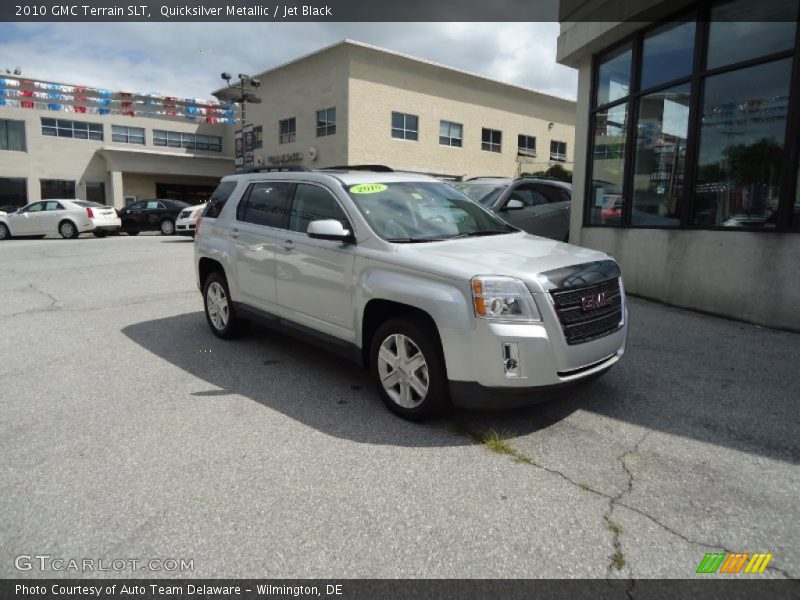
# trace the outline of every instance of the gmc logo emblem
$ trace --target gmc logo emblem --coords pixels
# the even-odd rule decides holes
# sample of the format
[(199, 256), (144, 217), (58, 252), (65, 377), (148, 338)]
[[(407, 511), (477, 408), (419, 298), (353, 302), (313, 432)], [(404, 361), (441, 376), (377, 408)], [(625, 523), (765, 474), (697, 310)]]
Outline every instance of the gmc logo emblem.
[(584, 312), (586, 312), (606, 306), (607, 302), (605, 291), (600, 293), (581, 297), (581, 305)]

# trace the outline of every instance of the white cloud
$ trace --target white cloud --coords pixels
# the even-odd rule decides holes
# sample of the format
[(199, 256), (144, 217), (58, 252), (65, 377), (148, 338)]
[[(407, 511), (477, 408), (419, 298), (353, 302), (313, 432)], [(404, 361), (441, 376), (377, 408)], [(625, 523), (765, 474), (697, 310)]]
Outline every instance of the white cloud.
[(552, 23), (271, 23), (73, 23), (69, 24), (5, 24), (0, 29), (0, 67), (20, 66), (31, 77), (131, 91), (155, 91), (167, 95), (205, 97), (221, 85), (220, 72), (259, 72), (345, 38), (349, 38), (564, 97), (575, 99), (577, 77), (575, 71), (555, 63), (558, 24)]

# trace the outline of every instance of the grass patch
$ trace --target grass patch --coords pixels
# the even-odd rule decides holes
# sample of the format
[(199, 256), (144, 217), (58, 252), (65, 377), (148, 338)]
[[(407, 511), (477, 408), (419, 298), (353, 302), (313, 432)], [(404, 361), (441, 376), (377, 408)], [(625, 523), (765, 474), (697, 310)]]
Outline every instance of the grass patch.
[(490, 451), (512, 457), (515, 462), (527, 464), (534, 464), (532, 458), (523, 455), (511, 446), (507, 441), (507, 436), (492, 429), (485, 432), (479, 432), (461, 424), (454, 424), (449, 426), (449, 430), (457, 435), (469, 438), (473, 443), (482, 445)]
[(626, 564), (625, 558), (622, 553), (618, 550), (612, 555), (611, 559), (611, 563), (614, 568), (619, 571), (623, 569)]
[(621, 532), (621, 531), (620, 527), (616, 524), (610, 521), (607, 523), (607, 527), (610, 532), (616, 536), (618, 536)]

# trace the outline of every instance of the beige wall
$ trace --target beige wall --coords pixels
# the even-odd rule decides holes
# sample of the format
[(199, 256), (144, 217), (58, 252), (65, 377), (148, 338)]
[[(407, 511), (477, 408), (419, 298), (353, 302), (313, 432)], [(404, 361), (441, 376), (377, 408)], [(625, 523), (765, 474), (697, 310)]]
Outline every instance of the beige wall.
[[(402, 57), (357, 46), (350, 46), (350, 112), (349, 159), (352, 164), (379, 162), (395, 168), (466, 177), (485, 175), (515, 176), (522, 172), (545, 170), (549, 164), (550, 140), (566, 141), (568, 160), (564, 167), (571, 168), (574, 139), (574, 103)], [(419, 116), (419, 141), (400, 140), (391, 137), (391, 114), (394, 110)], [(439, 145), (439, 128), (441, 119), (463, 124), (463, 143), (461, 148)], [(537, 157), (517, 163), (517, 139), (518, 133), (537, 137)], [(500, 154), (481, 150), (481, 134), (484, 127), (502, 131), (502, 148)]]
[[(293, 162), (311, 168), (347, 164), (348, 111), (347, 104), (347, 80), (348, 66), (344, 48), (336, 47), (327, 52), (315, 55), (272, 71), (260, 77), (261, 85), (256, 94), (262, 100), (261, 104), (248, 104), (246, 108), (246, 123), (263, 126), (263, 147), (253, 153), (266, 164), (269, 156), (301, 152), (305, 158), (300, 162)], [(336, 106), (337, 114), (337, 132), (332, 136), (316, 137), (316, 111)], [(296, 142), (279, 144), (279, 120), (296, 117)], [(313, 146), (317, 152), (317, 160), (309, 159), (309, 150)]]
[[(124, 190), (118, 194), (119, 202), (114, 201), (112, 170), (131, 170), (137, 157), (151, 153), (161, 153), (147, 168), (156, 173), (188, 174), (221, 176), (233, 172), (233, 157), (232, 137), (227, 126), (216, 124), (194, 123), (175, 120), (111, 115), (104, 116), (44, 111), (24, 108), (13, 108), (0, 106), (0, 118), (25, 122), (27, 152), (0, 151), (0, 177), (21, 177), (27, 179), (28, 202), (40, 200), (40, 179), (60, 179), (76, 181), (76, 196), (85, 197), (85, 182), (106, 182), (107, 203), (121, 206), (121, 197), (128, 193)], [(223, 143), (222, 153), (196, 151), (179, 148), (166, 148), (153, 146), (151, 132), (155, 129), (221, 136)], [(104, 141), (52, 137), (42, 135), (41, 118), (52, 118), (102, 124), (104, 128)], [(145, 146), (112, 142), (112, 124), (145, 128)], [(111, 165), (104, 155), (110, 147), (126, 151), (117, 153), (123, 158)], [(208, 155), (195, 165), (193, 155)]]

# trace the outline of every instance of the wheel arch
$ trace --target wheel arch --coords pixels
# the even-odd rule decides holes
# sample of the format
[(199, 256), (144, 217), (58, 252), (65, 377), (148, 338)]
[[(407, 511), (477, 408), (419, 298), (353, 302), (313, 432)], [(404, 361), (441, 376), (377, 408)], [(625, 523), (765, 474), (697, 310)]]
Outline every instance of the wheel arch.
[(207, 257), (201, 257), (198, 262), (198, 275), (201, 291), (204, 289), (206, 280), (211, 273), (215, 272), (219, 272), (223, 275), (230, 286), (227, 274), (222, 263), (214, 259)]

